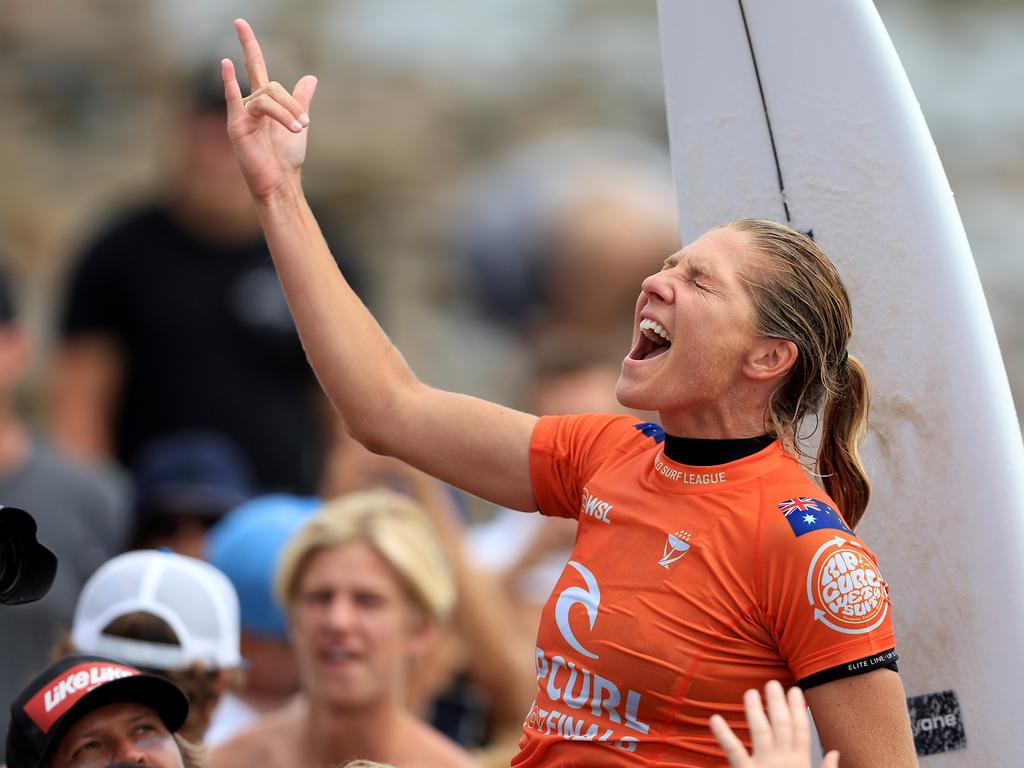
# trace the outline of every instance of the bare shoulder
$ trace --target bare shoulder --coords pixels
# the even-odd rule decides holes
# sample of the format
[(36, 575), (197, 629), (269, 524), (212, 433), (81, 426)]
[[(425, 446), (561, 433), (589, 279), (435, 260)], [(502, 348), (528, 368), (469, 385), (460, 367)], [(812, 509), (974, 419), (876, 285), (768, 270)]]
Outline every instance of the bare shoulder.
[(288, 710), (269, 714), (211, 752), (209, 764), (211, 768), (248, 768), (256, 763), (266, 768), (292, 768), (299, 760), (296, 721), (294, 712)]
[(403, 754), (397, 762), (405, 768), (473, 768), (475, 764), (468, 752), (439, 732), (428, 725), (410, 716), (403, 729), (407, 735), (403, 742)]

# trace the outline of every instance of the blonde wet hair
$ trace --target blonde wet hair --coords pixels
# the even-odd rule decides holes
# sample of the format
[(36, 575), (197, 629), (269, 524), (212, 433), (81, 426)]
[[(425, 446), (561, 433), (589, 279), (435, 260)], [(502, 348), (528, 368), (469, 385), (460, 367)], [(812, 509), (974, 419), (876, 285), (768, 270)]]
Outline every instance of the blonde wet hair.
[(413, 607), (419, 618), (437, 623), (446, 619), (454, 608), (456, 597), (454, 577), (434, 527), (421, 505), (405, 495), (387, 490), (373, 490), (351, 493), (329, 502), (287, 543), (279, 561), (275, 577), (275, 590), (280, 603), (290, 611), (306, 567), (314, 554), (320, 551), (352, 543), (365, 543), (388, 562), (398, 575), (410, 597)]
[(765, 429), (771, 434), (790, 441), (800, 453), (801, 429), (804, 418), (820, 413), (821, 436), (814, 467), (830, 497), (836, 502), (847, 523), (854, 528), (862, 517), (870, 497), (870, 484), (859, 454), (859, 443), (866, 430), (870, 396), (866, 369), (847, 350), (853, 328), (851, 304), (838, 270), (811, 238), (773, 221), (741, 218), (725, 227), (745, 233), (760, 258), (742, 274), (754, 304), (753, 322), (761, 335), (793, 341), (798, 350), (797, 360), (770, 397), (765, 416)]

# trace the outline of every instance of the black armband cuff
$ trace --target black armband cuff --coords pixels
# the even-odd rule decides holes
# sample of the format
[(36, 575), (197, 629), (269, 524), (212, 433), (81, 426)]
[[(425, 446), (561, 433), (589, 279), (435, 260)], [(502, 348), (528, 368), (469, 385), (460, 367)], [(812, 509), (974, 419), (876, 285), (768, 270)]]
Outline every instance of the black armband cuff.
[(894, 648), (878, 654), (836, 666), (816, 673), (797, 681), (797, 685), (804, 690), (837, 680), (862, 674), (878, 669), (885, 668), (898, 672), (898, 656)]

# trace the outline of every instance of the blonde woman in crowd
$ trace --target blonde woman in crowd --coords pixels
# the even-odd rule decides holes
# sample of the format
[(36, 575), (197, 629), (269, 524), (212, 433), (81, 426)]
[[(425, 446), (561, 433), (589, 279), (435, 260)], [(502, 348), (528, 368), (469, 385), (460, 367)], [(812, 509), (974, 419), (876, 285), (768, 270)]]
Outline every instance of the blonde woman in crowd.
[(328, 502), (290, 541), (283, 552), (276, 578), (277, 593), (287, 612), (290, 636), (300, 671), (302, 694), (284, 709), (270, 715), (217, 749), (210, 759), (214, 768), (244, 768), (258, 763), (266, 768), (302, 768), (367, 758), (392, 762), (405, 768), (463, 768), (473, 765), (466, 752), (414, 716), (406, 705), (409, 666), (428, 652), (439, 628), (455, 607), (455, 584), (437, 537), (422, 509), (408, 497), (389, 491), (366, 491)]

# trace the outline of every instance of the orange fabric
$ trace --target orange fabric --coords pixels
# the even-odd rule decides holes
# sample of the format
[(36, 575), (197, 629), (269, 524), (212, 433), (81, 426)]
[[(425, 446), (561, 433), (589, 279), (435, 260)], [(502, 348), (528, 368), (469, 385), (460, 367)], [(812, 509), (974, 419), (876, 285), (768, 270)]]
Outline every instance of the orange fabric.
[(817, 672), (894, 648), (887, 586), (880, 578), (874, 558), (855, 535), (834, 527), (797, 533), (778, 505), (799, 498), (833, 504), (777, 442), (752, 456), (718, 467), (687, 467), (668, 460), (655, 440), (642, 434), (631, 417), (585, 416), (541, 418), (531, 441), (531, 477), (539, 508), (543, 514), (578, 518), (579, 528), (572, 556), (544, 609), (536, 647), (538, 691), (512, 768), (544, 766), (724, 766), (728, 764), (707, 727), (709, 715), (720, 712), (743, 740), (749, 739), (740, 701), (745, 690), (776, 678), (786, 685)]

